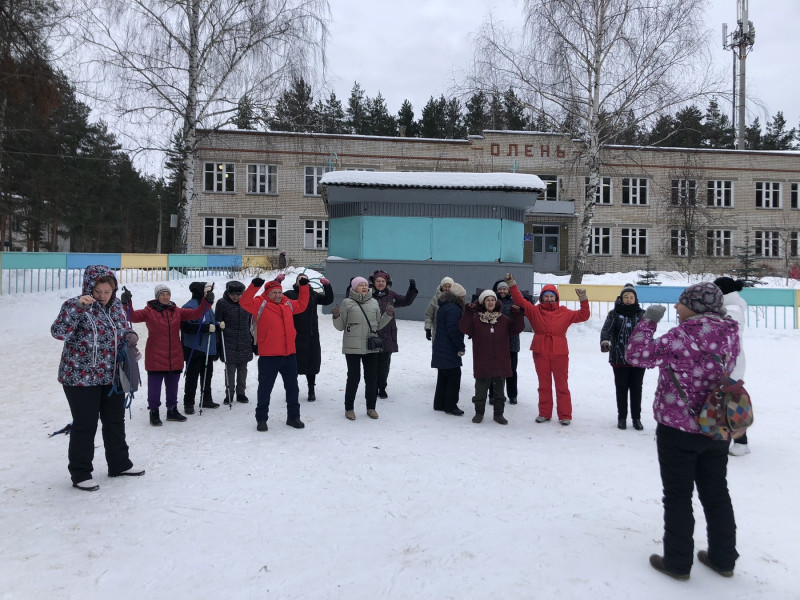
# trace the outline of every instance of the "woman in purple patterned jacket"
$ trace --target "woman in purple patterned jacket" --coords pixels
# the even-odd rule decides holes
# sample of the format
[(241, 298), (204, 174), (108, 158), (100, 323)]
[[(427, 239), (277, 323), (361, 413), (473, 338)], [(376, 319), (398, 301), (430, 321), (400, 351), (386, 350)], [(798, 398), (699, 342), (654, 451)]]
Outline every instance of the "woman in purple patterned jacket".
[(654, 554), (649, 559), (653, 568), (678, 580), (688, 580), (693, 561), (693, 540), (694, 520), (692, 508), (693, 489), (696, 485), (707, 523), (708, 549), (697, 552), (698, 560), (722, 576), (731, 577), (738, 554), (736, 550), (736, 526), (726, 478), (729, 442), (715, 440), (702, 434), (695, 419), (709, 393), (722, 378), (726, 366), (732, 370), (740, 350), (737, 321), (724, 317), (723, 294), (714, 283), (705, 282), (686, 287), (675, 306), (679, 324), (658, 338), (653, 338), (656, 328), (666, 309), (658, 305), (650, 305), (632, 334), (625, 355), (631, 365), (648, 368), (659, 367), (660, 371), (654, 403), (658, 457), (663, 488), (664, 523), (663, 556)]
[(119, 386), (113, 385), (118, 377), (118, 354), (127, 342), (129, 350), (135, 354), (138, 337), (129, 325), (123, 305), (116, 297), (117, 281), (112, 270), (104, 265), (90, 265), (85, 270), (83, 277), (83, 295), (65, 301), (51, 327), (52, 337), (65, 341), (58, 373), (58, 380), (63, 386), (72, 414), (68, 455), (70, 472), (74, 487), (86, 491), (95, 491), (100, 487), (92, 478), (95, 437), (99, 418), (101, 424), (109, 477), (143, 475), (145, 470), (135, 468), (130, 460), (125, 435), (125, 397)]

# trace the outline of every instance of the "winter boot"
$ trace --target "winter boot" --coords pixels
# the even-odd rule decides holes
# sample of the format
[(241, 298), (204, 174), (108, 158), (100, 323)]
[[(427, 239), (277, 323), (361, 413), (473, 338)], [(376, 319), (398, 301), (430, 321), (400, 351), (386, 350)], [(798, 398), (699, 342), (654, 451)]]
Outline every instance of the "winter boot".
[(248, 403), (249, 401), (248, 397), (244, 394), (237, 394), (236, 401), (240, 403)]
[(233, 395), (226, 392), (225, 397), (223, 403), (225, 405), (231, 405), (233, 402)]
[(168, 408), (167, 410), (166, 419), (169, 421), (184, 422), (188, 419), (178, 411), (177, 406), (172, 408)]
[(473, 398), (473, 402), (475, 406), (475, 414), (471, 421), (474, 423), (481, 423), (483, 419), (485, 412), (486, 404), (486, 400), (478, 400), (477, 398)]
[(625, 418), (618, 418), (618, 422), (617, 427), (621, 430), (625, 430), (627, 427)]
[(159, 409), (150, 410), (150, 424), (153, 426), (162, 426), (163, 424), (160, 418)]
[(379, 398), (384, 399), (388, 398), (388, 395), (386, 391), (385, 387), (383, 388), (379, 388), (377, 394)]
[(636, 430), (640, 431), (644, 429), (640, 419), (634, 419), (632, 420), (633, 428)]
[(207, 408), (212, 409), (219, 408), (220, 404), (213, 401), (213, 399), (210, 395), (203, 398), (201, 406), (203, 408)]
[(195, 409), (194, 404), (184, 404), (184, 411), (187, 415), (191, 415), (195, 413)]
[(309, 384), (308, 387), (308, 392), (307, 401), (309, 402), (313, 402), (316, 400), (315, 391), (315, 385), (313, 384)]
[(494, 413), (493, 417), (495, 422), (502, 425), (507, 425), (508, 421), (503, 416), (504, 412), (505, 400), (503, 399), (496, 398), (493, 405)]

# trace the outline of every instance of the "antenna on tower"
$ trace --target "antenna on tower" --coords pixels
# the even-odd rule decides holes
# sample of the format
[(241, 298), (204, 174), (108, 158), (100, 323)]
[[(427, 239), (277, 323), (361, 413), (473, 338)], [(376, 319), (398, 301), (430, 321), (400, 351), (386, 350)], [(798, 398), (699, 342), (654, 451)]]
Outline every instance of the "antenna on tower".
[[(737, 26), (729, 36), (727, 23), (722, 25), (723, 40), (723, 48), (732, 50), (733, 54), (733, 115), (732, 122), (738, 121), (736, 143), (737, 149), (744, 149), (745, 145), (744, 139), (746, 126), (745, 122), (746, 82), (746, 58), (754, 44), (755, 36), (755, 29), (752, 22), (748, 18), (748, 0), (737, 0)], [(738, 62), (738, 99), (737, 103), (737, 60)]]

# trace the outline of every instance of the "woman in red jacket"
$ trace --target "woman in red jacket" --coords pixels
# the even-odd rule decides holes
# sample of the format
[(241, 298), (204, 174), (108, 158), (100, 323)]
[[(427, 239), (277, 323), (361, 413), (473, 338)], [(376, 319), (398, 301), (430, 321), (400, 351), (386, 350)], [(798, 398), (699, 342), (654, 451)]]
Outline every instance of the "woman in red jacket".
[(186, 422), (186, 417), (177, 410), (178, 385), (184, 365), (184, 357), (180, 333), (181, 322), (200, 319), (214, 298), (210, 283), (205, 291), (203, 300), (196, 309), (185, 309), (177, 307), (171, 300), (171, 292), (168, 286), (161, 284), (155, 286), (155, 299), (149, 301), (144, 309), (133, 311), (130, 292), (123, 293), (122, 300), (127, 305), (133, 323), (145, 322), (148, 330), (148, 337), (145, 349), (145, 368), (148, 373), (148, 408), (150, 412), (150, 422), (152, 426), (162, 426), (159, 412), (162, 383), (166, 389), (166, 420), (171, 421)]
[(561, 425), (568, 426), (572, 419), (571, 396), (568, 385), (569, 350), (566, 335), (567, 330), (571, 324), (587, 321), (591, 315), (585, 288), (576, 288), (576, 294), (580, 302), (580, 310), (574, 311), (559, 305), (558, 289), (552, 285), (544, 285), (539, 296), (539, 304), (535, 305), (524, 299), (513, 278), (509, 272), (505, 277), (515, 304), (522, 307), (530, 323), (534, 334), (531, 346), (535, 368), (538, 376), (539, 414), (536, 419), (537, 424), (552, 420), (553, 400), (552, 386), (554, 380), (556, 389), (557, 415)]
[[(304, 312), (309, 302), (309, 292), (308, 279), (298, 279), (298, 300), (292, 300), (283, 296), (281, 282), (277, 280), (271, 281), (264, 285), (264, 280), (256, 277), (245, 291), (239, 302), (241, 307), (254, 316), (257, 322), (258, 378), (257, 405), (255, 411), (258, 431), (268, 431), (267, 423), (271, 392), (278, 374), (282, 377), (286, 393), (287, 411), (287, 419), (286, 424), (297, 429), (305, 428), (300, 418), (299, 389), (297, 380), (296, 333), (293, 316)], [(259, 297), (255, 296), (263, 284), (265, 293)]]

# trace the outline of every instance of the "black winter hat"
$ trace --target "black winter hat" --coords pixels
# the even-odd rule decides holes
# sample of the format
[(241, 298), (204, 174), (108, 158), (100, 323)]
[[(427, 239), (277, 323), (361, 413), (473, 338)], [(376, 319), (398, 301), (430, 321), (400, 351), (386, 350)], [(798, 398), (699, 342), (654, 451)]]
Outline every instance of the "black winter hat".
[(243, 283), (233, 280), (235, 281), (230, 281), (226, 283), (226, 292), (230, 294), (242, 294), (245, 290), (245, 286)]
[(715, 285), (720, 288), (723, 294), (727, 294), (740, 291), (744, 288), (742, 280), (734, 280), (729, 277), (718, 277), (714, 282)]
[(192, 282), (189, 286), (189, 290), (191, 294), (193, 299), (200, 300), (203, 298), (204, 289), (207, 282)]

